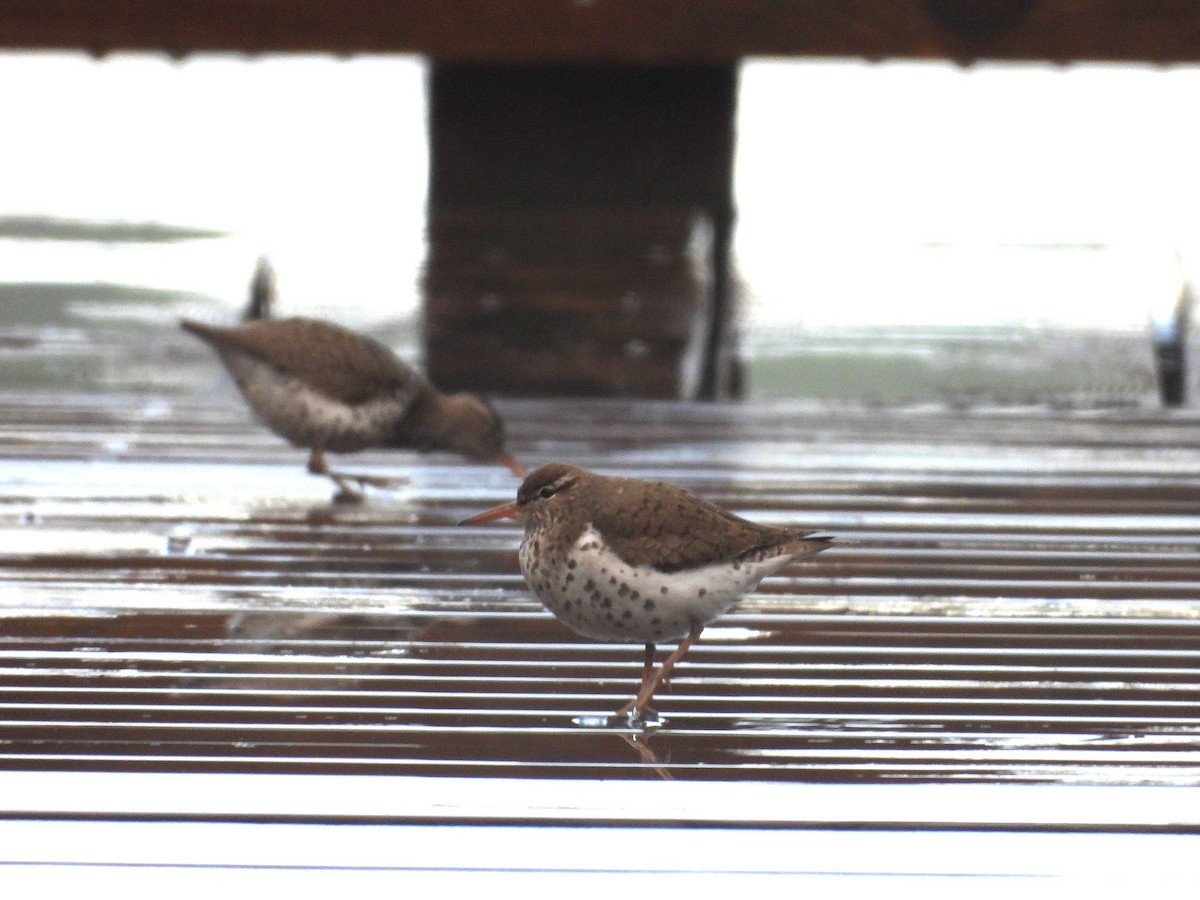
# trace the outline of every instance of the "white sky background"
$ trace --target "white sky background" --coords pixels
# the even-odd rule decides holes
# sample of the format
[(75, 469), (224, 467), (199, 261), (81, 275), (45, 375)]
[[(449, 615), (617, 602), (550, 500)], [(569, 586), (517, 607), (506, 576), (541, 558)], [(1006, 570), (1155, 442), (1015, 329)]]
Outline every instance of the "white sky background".
[[(1080, 318), (1117, 326), (1172, 301), (1178, 286), (1177, 251), (1194, 260), (1200, 187), (1196, 117), (1200, 70), (1141, 67), (1038, 67), (814, 61), (749, 63), (743, 68), (737, 176), (739, 265), (750, 290), (750, 319), (778, 317), (812, 326), (888, 321), (971, 324), (1000, 317), (1017, 321)], [(238, 253), (143, 251), (144, 281), (242, 301), (254, 257), (268, 251), (275, 264), (285, 305), (412, 308), (420, 262), (427, 169), (423, 69), (414, 58), (194, 57), (177, 63), (161, 56), (116, 55), (100, 61), (77, 55), (0, 54), (1, 107), (6, 135), (0, 169), (0, 215), (26, 214), (208, 226), (235, 232)], [(0, 249), (3, 280), (128, 280), (129, 254), (102, 247), (74, 256), (79, 270), (65, 273), (62, 247)], [(1102, 251), (1040, 252), (996, 245), (1101, 245)]]
[[(0, 172), (0, 215), (26, 214), (209, 227), (234, 232), (238, 248), (131, 248), (130, 253), (107, 251), (78, 260), (98, 281), (137, 278), (128, 267), (142, 267), (142, 277), (154, 285), (198, 291), (242, 303), (256, 256), (268, 252), (278, 275), (281, 300), (296, 307), (349, 307), (380, 304), (393, 311), (410, 310), (415, 301), (415, 280), (422, 255), (427, 162), (423, 67), (413, 58), (193, 57), (178, 63), (160, 55), (115, 55), (99, 62), (80, 55), (0, 54), (0, 83), (9, 86), (0, 105), (7, 135)], [(69, 261), (61, 245), (45, 249), (61, 264)], [(63, 279), (44, 267), (24, 277)], [(26, 247), (15, 262), (39, 266)], [(19, 281), (9, 264), (0, 277)]]
[[(1071, 67), (990, 65), (968, 68), (932, 63), (775, 62), (752, 64), (743, 69), (737, 191), (741, 213), (737, 243), (740, 264), (753, 296), (778, 315), (814, 325), (893, 320), (912, 323), (973, 324), (996, 319), (1020, 322), (1077, 321), (1106, 326), (1144, 326), (1149, 309), (1172, 305), (1180, 288), (1177, 252), (1192, 260), (1200, 231), (1200, 116), (1200, 69), (1102, 66)], [(777, 303), (778, 286), (790, 283), (798, 295), (818, 302)], [(1061, 252), (1035, 251), (1026, 245), (1065, 245)], [(947, 248), (920, 250), (926, 243), (945, 243)]]

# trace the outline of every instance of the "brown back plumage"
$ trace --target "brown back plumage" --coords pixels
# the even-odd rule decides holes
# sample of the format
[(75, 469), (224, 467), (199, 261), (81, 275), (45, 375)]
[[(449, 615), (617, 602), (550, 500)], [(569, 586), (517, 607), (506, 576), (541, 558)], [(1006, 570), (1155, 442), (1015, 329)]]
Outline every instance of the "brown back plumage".
[(332, 323), (306, 318), (294, 317), (251, 321), (235, 327), (217, 327), (186, 320), (181, 323), (184, 329), (209, 343), (217, 350), (238, 350), (252, 355), (292, 375), (313, 390), (341, 403), (357, 404), (402, 390), (416, 394), (430, 388), (425, 378), (399, 359), (384, 344)]
[(604, 476), (561, 463), (549, 463), (529, 474), (518, 493), (518, 503), (530, 516), (552, 515), (576, 537), (589, 524), (599, 532), (609, 548), (630, 565), (651, 567), (662, 572), (672, 572), (724, 561), (781, 556), (810, 556), (825, 548), (829, 540), (812, 532), (761, 525), (742, 518), (673, 484)]

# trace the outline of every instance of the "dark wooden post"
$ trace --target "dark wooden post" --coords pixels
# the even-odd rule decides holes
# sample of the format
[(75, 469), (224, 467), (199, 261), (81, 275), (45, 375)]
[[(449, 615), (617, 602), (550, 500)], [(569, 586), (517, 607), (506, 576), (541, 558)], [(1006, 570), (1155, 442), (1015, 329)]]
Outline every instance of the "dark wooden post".
[(728, 386), (728, 253), (733, 214), (731, 189), (736, 78), (735, 65), (649, 66), (433, 64), (430, 77), (431, 165), (426, 303), (426, 364), (432, 379), (445, 387), (525, 394), (561, 393), (674, 397), (719, 396)]

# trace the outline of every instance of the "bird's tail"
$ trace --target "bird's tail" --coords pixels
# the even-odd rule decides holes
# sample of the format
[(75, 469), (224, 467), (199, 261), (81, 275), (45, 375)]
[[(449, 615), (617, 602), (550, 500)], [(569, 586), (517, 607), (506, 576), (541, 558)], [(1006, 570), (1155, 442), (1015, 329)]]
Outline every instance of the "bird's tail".
[(192, 320), (184, 318), (180, 320), (180, 327), (189, 333), (209, 343), (213, 343), (217, 336), (217, 329), (211, 326)]
[(787, 549), (793, 561), (809, 558), (828, 548), (834, 537), (830, 535), (812, 533), (802, 535), (796, 540), (788, 545)]
[(244, 322), (270, 318), (274, 316), (277, 298), (276, 280), (274, 270), (267, 255), (261, 255), (258, 260), (251, 282), (249, 299), (242, 317)]

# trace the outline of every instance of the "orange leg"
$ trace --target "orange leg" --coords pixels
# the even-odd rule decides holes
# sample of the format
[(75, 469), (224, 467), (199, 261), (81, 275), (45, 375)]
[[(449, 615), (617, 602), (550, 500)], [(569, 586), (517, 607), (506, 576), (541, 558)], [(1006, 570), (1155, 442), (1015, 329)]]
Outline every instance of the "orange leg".
[(320, 475), (328, 474), (329, 470), (328, 465), (323, 452), (322, 448), (312, 448), (307, 465), (308, 473)]
[[(640, 695), (642, 691), (647, 690), (653, 680), (655, 671), (654, 666), (654, 658), (656, 651), (656, 644), (649, 642), (645, 644), (644, 655), (644, 659), (642, 677), (638, 693)], [(623, 711), (627, 711), (633, 707), (635, 701), (630, 701)]]
[(364, 498), (361, 488), (365, 485), (383, 488), (394, 488), (406, 483), (405, 479), (384, 477), (335, 471), (330, 468), (322, 449), (314, 448), (310, 454), (307, 469), (312, 474), (327, 476), (337, 484), (339, 491), (334, 498), (337, 503), (360, 503)]
[(699, 637), (705, 626), (698, 623), (667, 657), (656, 673), (653, 672), (654, 644), (647, 644), (642, 681), (636, 697), (619, 710), (617, 714), (629, 717), (643, 718), (646, 714), (655, 712), (649, 706), (655, 692), (669, 677), (675, 665), (685, 654)]
[(362, 492), (354, 486), (347, 477), (330, 469), (322, 448), (312, 448), (307, 466), (308, 473), (326, 476), (333, 480), (340, 490), (333, 498), (335, 503), (359, 503), (364, 499)]

